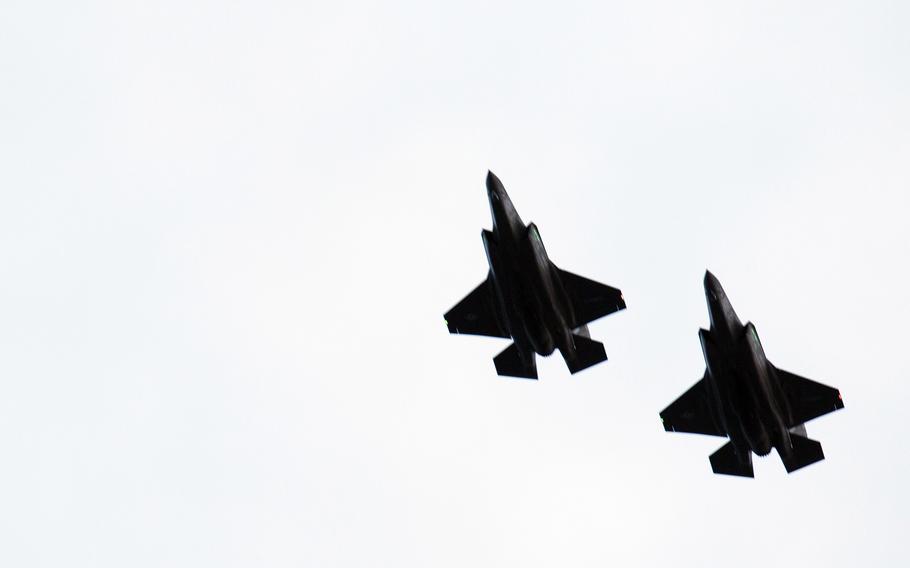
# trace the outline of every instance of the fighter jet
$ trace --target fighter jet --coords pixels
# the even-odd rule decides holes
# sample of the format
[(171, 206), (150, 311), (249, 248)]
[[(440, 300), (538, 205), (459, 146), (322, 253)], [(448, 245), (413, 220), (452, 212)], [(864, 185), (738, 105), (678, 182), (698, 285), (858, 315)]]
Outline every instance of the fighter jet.
[(501, 182), (492, 172), (488, 172), (486, 183), (494, 230), (482, 230), (482, 238), (489, 266), (488, 277), (444, 316), (450, 333), (470, 334), (513, 339), (513, 343), (493, 359), (498, 375), (538, 379), (535, 353), (546, 357), (558, 348), (572, 374), (608, 359), (602, 343), (591, 340), (586, 324), (626, 307), (621, 291), (560, 269), (549, 260), (538, 229), (533, 222), (526, 226), (519, 216)]
[(767, 360), (754, 325), (750, 322), (742, 324), (717, 278), (709, 270), (703, 279), (710, 320), (710, 330), (700, 329), (699, 335), (707, 368), (703, 378), (660, 413), (665, 430), (728, 437), (730, 441), (709, 457), (713, 473), (749, 477), (753, 477), (752, 453), (762, 456), (768, 455), (772, 448), (776, 449), (788, 473), (824, 459), (820, 443), (807, 437), (804, 422), (844, 407), (839, 390), (776, 368)]

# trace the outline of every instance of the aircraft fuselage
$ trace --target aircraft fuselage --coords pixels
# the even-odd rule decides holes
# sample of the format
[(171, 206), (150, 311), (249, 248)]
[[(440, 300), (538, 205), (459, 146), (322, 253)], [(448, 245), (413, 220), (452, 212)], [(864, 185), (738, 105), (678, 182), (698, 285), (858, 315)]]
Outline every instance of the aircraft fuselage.
[(491, 175), (487, 178), (487, 188), (493, 222), (493, 231), (484, 230), (482, 236), (497, 301), (497, 312), (523, 357), (531, 357), (533, 352), (546, 357), (557, 349), (570, 358), (574, 352), (571, 326), (574, 319), (571, 303), (554, 265), (549, 259), (536, 226), (532, 223), (526, 226), (522, 221), (498, 179)]
[(774, 368), (766, 358), (754, 325), (741, 323), (717, 279), (709, 272), (705, 278), (705, 289), (711, 323), (711, 330), (700, 330), (699, 334), (707, 369), (706, 375), (712, 412), (719, 428), (727, 433), (740, 459), (746, 460), (750, 451), (762, 456), (767, 455), (775, 447), (783, 458), (788, 456), (791, 448), (790, 434), (787, 428), (789, 409)]

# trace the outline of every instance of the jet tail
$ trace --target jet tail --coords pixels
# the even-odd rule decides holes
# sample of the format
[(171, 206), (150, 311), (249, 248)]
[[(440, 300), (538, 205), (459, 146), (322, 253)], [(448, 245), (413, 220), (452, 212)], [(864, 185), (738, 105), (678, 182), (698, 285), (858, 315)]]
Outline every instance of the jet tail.
[(709, 457), (714, 474), (720, 474), (747, 477), (754, 477), (751, 453), (741, 456), (737, 453), (732, 443), (728, 442)]
[(566, 363), (571, 373), (574, 374), (596, 364), (607, 360), (607, 356), (603, 344), (600, 342), (592, 340), (584, 335), (574, 334), (573, 338), (575, 346), (575, 357), (572, 359), (566, 358)]
[(532, 352), (526, 359), (522, 356), (515, 343), (513, 343), (494, 358), (494, 362), (498, 375), (532, 379), (538, 379), (535, 357)]
[(791, 431), (790, 437), (791, 441), (792, 449), (789, 456), (782, 456), (782, 460), (788, 473), (824, 459), (822, 448), (819, 442), (800, 435)]

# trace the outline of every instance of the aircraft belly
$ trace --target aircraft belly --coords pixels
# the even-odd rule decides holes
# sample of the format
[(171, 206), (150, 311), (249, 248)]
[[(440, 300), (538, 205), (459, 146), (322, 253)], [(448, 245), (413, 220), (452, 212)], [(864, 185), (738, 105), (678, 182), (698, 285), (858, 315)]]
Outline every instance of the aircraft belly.
[(781, 405), (784, 401), (778, 395), (779, 390), (775, 382), (776, 378), (771, 371), (756, 331), (752, 323), (747, 323), (745, 327), (745, 339), (750, 363), (749, 370), (752, 379), (757, 388), (755, 394), (759, 418), (762, 422), (767, 437), (775, 439), (775, 445), (788, 445), (789, 441), (786, 427), (785, 410)]

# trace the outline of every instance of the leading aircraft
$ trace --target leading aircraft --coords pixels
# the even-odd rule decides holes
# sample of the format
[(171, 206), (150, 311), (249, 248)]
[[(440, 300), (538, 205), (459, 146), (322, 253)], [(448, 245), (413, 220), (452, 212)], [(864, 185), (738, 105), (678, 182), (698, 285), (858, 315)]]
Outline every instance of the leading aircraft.
[(772, 448), (776, 449), (788, 473), (824, 459), (821, 444), (807, 437), (805, 422), (844, 407), (839, 390), (777, 368), (767, 360), (754, 325), (750, 322), (741, 323), (719, 281), (711, 272), (706, 271), (704, 285), (710, 319), (710, 330), (700, 329), (699, 335), (707, 368), (704, 377), (659, 414), (667, 431), (696, 433), (730, 438), (727, 443), (709, 457), (714, 473), (748, 477), (753, 477), (752, 453), (762, 456), (768, 455)]
[(450, 333), (482, 335), (512, 339), (513, 343), (493, 359), (498, 375), (538, 379), (535, 355), (548, 356), (558, 349), (572, 374), (608, 359), (602, 343), (591, 340), (586, 323), (625, 308), (626, 304), (619, 290), (560, 269), (548, 258), (539, 230), (534, 223), (524, 224), (514, 207), (502, 183), (492, 172), (488, 172), (486, 183), (494, 230), (482, 230), (482, 238), (489, 267), (488, 276), (472, 292), (444, 315)]

